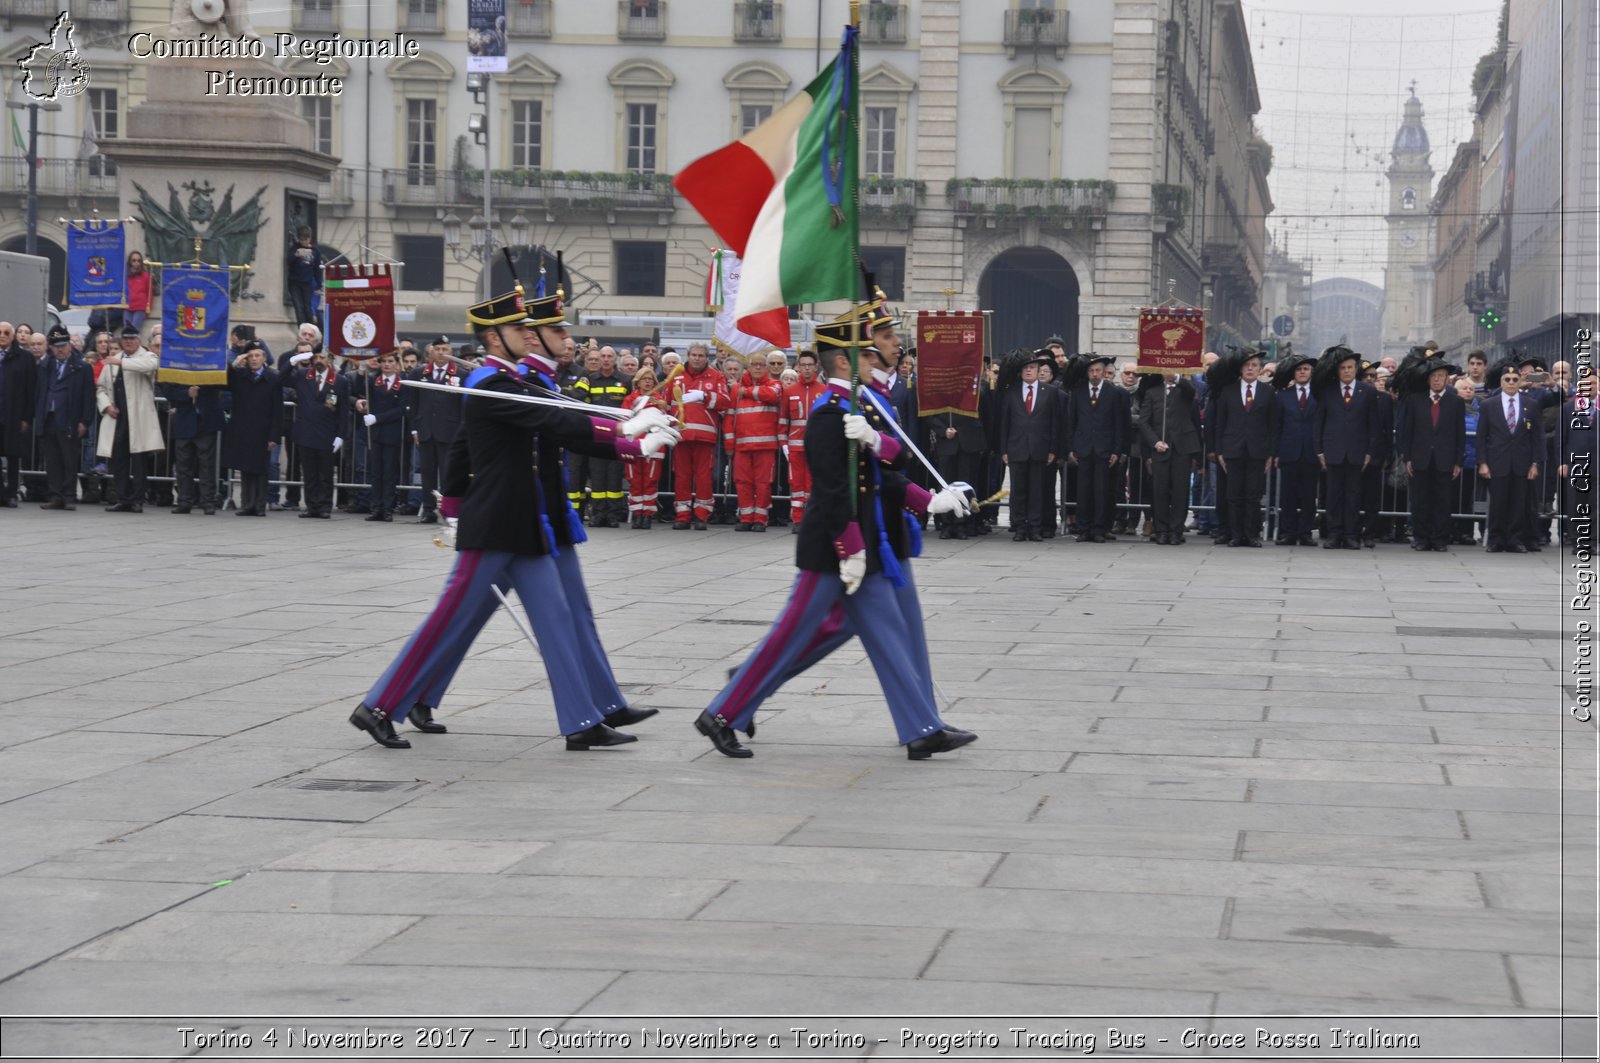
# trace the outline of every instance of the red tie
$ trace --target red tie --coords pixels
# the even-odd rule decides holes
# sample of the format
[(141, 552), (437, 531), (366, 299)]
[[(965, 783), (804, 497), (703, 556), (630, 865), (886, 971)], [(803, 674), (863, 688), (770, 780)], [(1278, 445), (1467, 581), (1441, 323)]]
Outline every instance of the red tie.
[(1245, 410), (1250, 410), (1253, 404), (1253, 383), (1247, 383), (1247, 388), (1245, 400)]
[(1432, 406), (1431, 413), (1432, 427), (1437, 428), (1439, 421), (1439, 408), (1440, 398), (1436, 393), (1432, 398)]
[(1027, 413), (1031, 415), (1034, 407), (1034, 385), (1029, 385), (1026, 392), (1025, 400), (1025, 408)]
[(1349, 405), (1352, 399), (1352, 390), (1350, 385), (1346, 384), (1344, 387), (1344, 404)]
[(1303, 412), (1307, 405), (1307, 394), (1305, 388), (1302, 387), (1298, 389), (1299, 393), (1299, 407)]
[(1091, 389), (1091, 406), (1097, 404), (1098, 386), (1096, 386)]

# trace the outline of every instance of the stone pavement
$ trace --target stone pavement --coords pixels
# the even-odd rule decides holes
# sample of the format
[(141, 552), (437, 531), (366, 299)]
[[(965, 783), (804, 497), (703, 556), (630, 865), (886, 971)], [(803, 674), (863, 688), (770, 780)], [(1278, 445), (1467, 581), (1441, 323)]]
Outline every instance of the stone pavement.
[[(792, 538), (602, 530), (582, 552), (603, 635), (629, 696), (664, 710), (630, 747), (576, 754), (561, 748), (542, 668), (507, 616), (492, 620), (439, 714), (452, 733), (387, 752), (350, 727), (345, 716), (434, 600), (451, 555), (431, 545), (429, 528), (336, 521), (0, 510), (8, 562), (0, 573), (0, 1015), (345, 1016), (409, 1036), (408, 1016), (811, 1016), (822, 1031), (849, 1015), (1193, 1017), (1119, 1021), (1124, 1030), (1197, 1030), (1218, 1040), (1284, 1016), (1552, 1015), (1595, 1010), (1595, 729), (1565, 717), (1561, 556), (1219, 548), (935, 541), (916, 568), (948, 720), (981, 734), (976, 746), (924, 763), (905, 761), (857, 643), (784, 690), (766, 708), (752, 761), (721, 758), (689, 724), (775, 615), (792, 577)], [(181, 1046), (174, 1021), (7, 1020), (3, 1053), (208, 1055), (223, 1049)], [(1560, 1023), (1400, 1018), (1344, 1024), (1423, 1034), (1426, 1055), (1556, 1053)], [(896, 1043), (817, 1048), (817, 1054), (906, 1057)], [(752, 1017), (723, 1025), (764, 1035), (798, 1023)], [(1039, 1027), (1099, 1031), (1119, 1020), (1055, 1019)], [(1592, 1025), (1567, 1029), (1569, 1047), (1592, 1051)], [(602, 1017), (567, 1031), (641, 1025)], [(256, 1033), (269, 1022), (195, 1023)]]

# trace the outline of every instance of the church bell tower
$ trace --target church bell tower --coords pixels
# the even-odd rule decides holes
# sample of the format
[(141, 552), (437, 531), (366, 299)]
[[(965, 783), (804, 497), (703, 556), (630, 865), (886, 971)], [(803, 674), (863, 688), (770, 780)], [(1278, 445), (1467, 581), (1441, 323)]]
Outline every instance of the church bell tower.
[(1428, 302), (1419, 287), (1419, 278), (1431, 274), (1425, 268), (1432, 256), (1428, 209), (1434, 172), (1429, 164), (1430, 142), (1422, 120), (1422, 104), (1415, 95), (1415, 81), (1404, 107), (1403, 119), (1394, 139), (1388, 171), (1389, 197), (1386, 218), (1388, 240), (1381, 352), (1368, 352), (1368, 357), (1387, 355), (1402, 358), (1411, 346), (1424, 342), (1430, 323), (1419, 319)]

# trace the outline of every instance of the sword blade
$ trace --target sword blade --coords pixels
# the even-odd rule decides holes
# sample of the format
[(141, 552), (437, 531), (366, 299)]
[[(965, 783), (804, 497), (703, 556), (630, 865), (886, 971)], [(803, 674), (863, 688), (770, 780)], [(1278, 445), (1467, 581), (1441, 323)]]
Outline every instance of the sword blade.
[(627, 419), (631, 414), (625, 409), (590, 405), (563, 398), (509, 393), (441, 384), (423, 380), (402, 380), (401, 384), (408, 387), (452, 393), (466, 397), (486, 398), (526, 404), (565, 408), (592, 416), (607, 417), (618, 421)]
[[(950, 485), (929, 460), (918, 448), (895, 418), (886, 415), (884, 419), (889, 423), (900, 440), (930, 473), (943, 489), (949, 490)], [(870, 389), (864, 386), (860, 386), (859, 391), (868, 402), (874, 401), (870, 394)]]

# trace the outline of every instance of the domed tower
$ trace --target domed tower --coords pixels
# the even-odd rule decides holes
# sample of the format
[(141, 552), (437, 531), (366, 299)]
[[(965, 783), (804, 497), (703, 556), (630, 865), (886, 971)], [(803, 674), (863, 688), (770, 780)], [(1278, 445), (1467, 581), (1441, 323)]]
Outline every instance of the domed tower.
[(1431, 273), (1427, 268), (1432, 258), (1428, 209), (1434, 172), (1429, 164), (1430, 141), (1422, 120), (1423, 109), (1411, 85), (1411, 95), (1404, 105), (1403, 119), (1393, 141), (1391, 162), (1386, 174), (1389, 183), (1388, 226), (1388, 248), (1382, 328), (1383, 350), (1375, 354), (1402, 356), (1410, 346), (1423, 341), (1431, 323), (1421, 319), (1429, 313), (1424, 288)]

